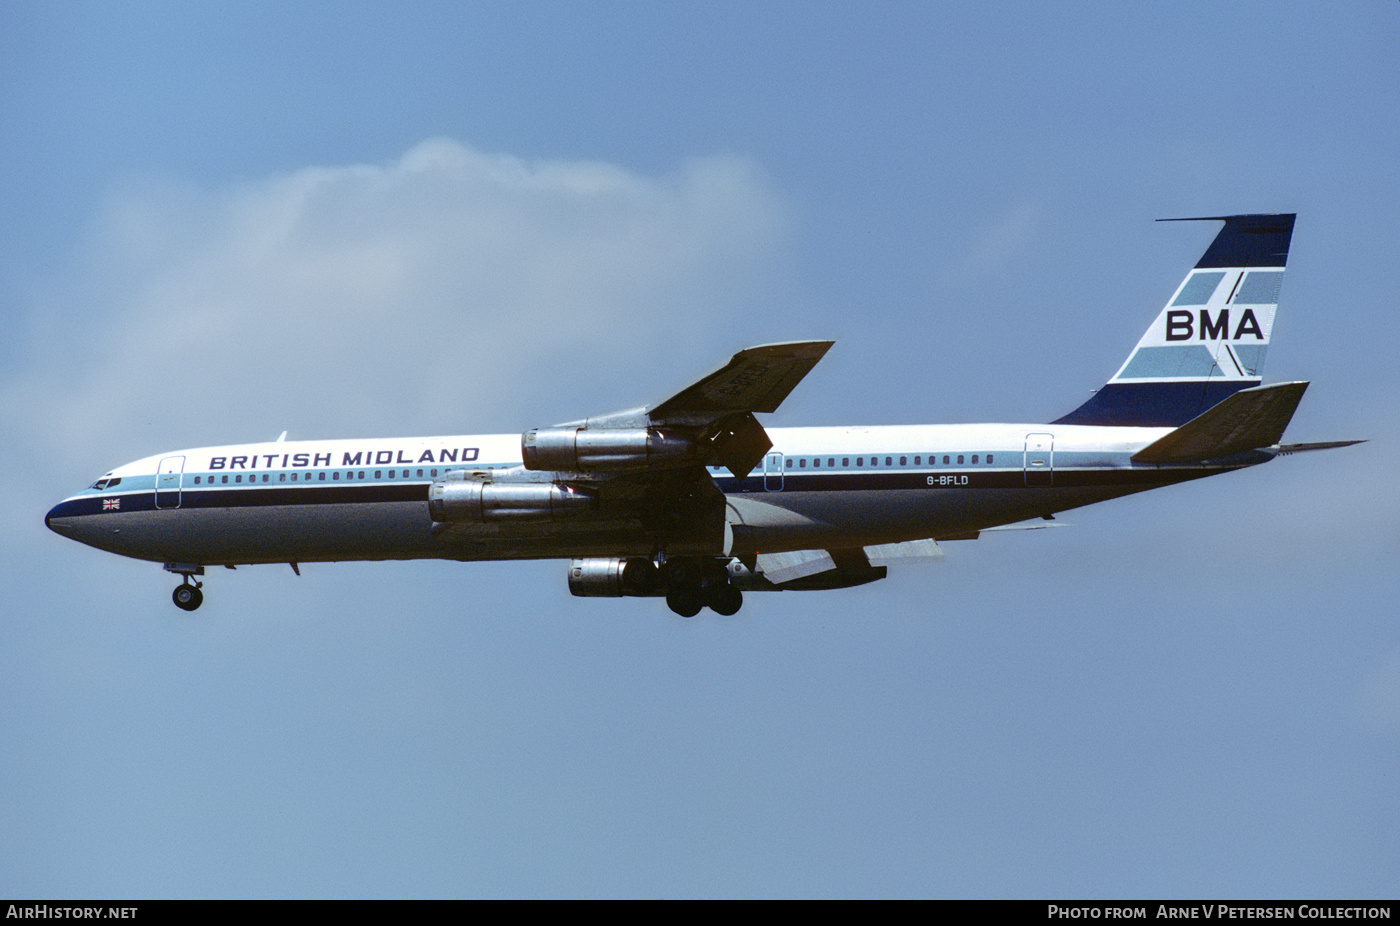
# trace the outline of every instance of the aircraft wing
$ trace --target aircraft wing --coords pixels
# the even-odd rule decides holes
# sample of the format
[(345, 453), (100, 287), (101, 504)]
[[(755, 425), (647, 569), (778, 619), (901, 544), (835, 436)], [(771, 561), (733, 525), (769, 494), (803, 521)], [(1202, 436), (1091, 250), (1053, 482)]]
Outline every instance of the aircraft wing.
[(530, 470), (626, 472), (645, 481), (648, 475), (714, 461), (742, 479), (760, 463), (772, 443), (754, 415), (773, 411), (835, 342), (811, 341), (764, 345), (740, 351), (725, 366), (659, 404), (525, 432), (522, 441), (523, 464)]
[(835, 342), (829, 341), (807, 341), (763, 345), (740, 351), (725, 366), (663, 402), (647, 409), (648, 417), (657, 422), (679, 418), (707, 417), (741, 413), (772, 413)]
[(740, 351), (726, 365), (663, 402), (646, 410), (649, 423), (656, 426), (676, 425), (698, 427), (714, 451), (712, 456), (739, 478), (745, 478), (760, 462), (773, 444), (753, 413), (772, 413), (832, 346), (833, 341), (806, 341), (763, 345)]

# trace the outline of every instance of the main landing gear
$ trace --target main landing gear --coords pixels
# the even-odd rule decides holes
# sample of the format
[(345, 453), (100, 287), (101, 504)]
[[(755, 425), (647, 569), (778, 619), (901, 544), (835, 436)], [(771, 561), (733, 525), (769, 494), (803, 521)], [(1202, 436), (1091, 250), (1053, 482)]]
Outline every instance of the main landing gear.
[(202, 583), (192, 577), (205, 574), (202, 566), (192, 564), (174, 563), (168, 563), (163, 565), (166, 571), (183, 575), (183, 581), (181, 585), (176, 587), (172, 595), (172, 599), (176, 606), (186, 611), (195, 611), (203, 602)]
[(662, 567), (666, 582), (666, 602), (673, 612), (687, 618), (695, 616), (702, 608), (707, 607), (723, 616), (731, 616), (740, 610), (743, 600), (742, 593), (730, 581), (724, 561), (713, 559), (694, 559), (678, 558), (666, 562)]

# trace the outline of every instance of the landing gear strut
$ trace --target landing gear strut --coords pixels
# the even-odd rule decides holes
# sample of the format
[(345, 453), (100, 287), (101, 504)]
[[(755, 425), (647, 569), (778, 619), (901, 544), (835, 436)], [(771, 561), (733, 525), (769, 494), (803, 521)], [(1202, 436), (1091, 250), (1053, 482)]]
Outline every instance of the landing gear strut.
[(181, 585), (176, 587), (172, 595), (172, 599), (176, 606), (186, 611), (195, 611), (203, 602), (202, 583), (192, 577), (205, 573), (203, 567), (198, 565), (178, 563), (168, 563), (163, 566), (167, 571), (183, 575), (183, 581)]

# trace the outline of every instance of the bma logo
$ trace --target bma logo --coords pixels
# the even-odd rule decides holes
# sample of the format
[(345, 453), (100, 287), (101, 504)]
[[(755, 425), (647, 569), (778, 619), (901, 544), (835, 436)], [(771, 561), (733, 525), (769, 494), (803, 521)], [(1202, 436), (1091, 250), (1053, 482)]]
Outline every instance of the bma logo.
[(1166, 340), (1171, 341), (1189, 340), (1199, 335), (1199, 340), (1218, 340), (1224, 338), (1238, 340), (1247, 334), (1263, 341), (1264, 336), (1252, 309), (1244, 309), (1232, 336), (1230, 332), (1230, 310), (1225, 308), (1213, 319), (1208, 309), (1199, 310), (1199, 326), (1196, 325), (1197, 318), (1192, 312), (1184, 310), (1167, 311)]

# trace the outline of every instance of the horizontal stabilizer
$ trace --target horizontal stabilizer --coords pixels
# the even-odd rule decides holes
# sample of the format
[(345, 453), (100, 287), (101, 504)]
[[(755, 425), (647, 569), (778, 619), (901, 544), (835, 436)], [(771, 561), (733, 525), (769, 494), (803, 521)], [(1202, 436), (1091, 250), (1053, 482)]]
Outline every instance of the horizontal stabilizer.
[(1241, 390), (1148, 446), (1131, 458), (1136, 463), (1161, 464), (1191, 463), (1220, 458), (1275, 445), (1284, 432), (1308, 384), (1304, 382), (1292, 382)]
[(1302, 452), (1339, 448), (1367, 442), (1367, 439), (1357, 440), (1318, 442), (1279, 445), (1276, 450), (1277, 455), (1285, 455)]

